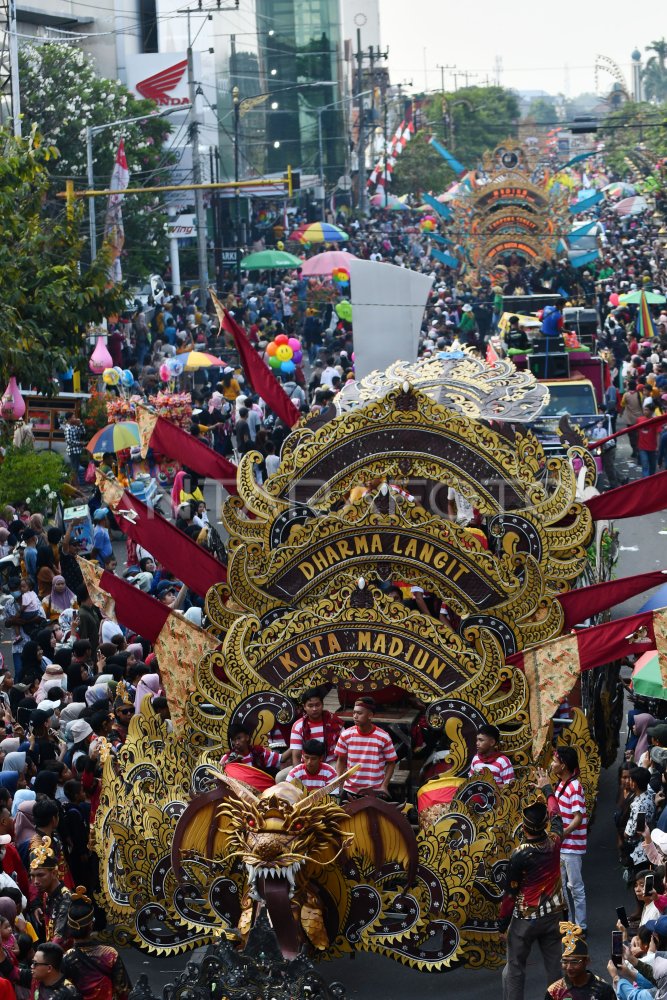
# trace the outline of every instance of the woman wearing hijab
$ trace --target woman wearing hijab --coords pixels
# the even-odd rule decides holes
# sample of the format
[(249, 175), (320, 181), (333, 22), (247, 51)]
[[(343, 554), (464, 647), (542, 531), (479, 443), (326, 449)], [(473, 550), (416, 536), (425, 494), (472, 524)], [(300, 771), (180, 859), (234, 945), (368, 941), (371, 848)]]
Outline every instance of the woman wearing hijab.
[(86, 692), (85, 697), (86, 706), (90, 707), (104, 701), (108, 701), (109, 697), (109, 693), (107, 684), (101, 684), (97, 683), (95, 686), (89, 687)]
[(17, 751), (7, 754), (3, 762), (2, 772), (15, 772), (17, 776), (17, 785), (19, 782), (25, 785), (28, 764), (26, 752)]
[(58, 785), (58, 775), (55, 771), (41, 770), (36, 776), (33, 783), (33, 790), (37, 796), (42, 795), (55, 801)]
[(18, 772), (11, 770), (9, 771), (4, 771), (0, 772), (0, 786), (8, 789), (13, 798), (17, 792), (18, 786)]
[(36, 834), (33, 818), (33, 810), (36, 799), (35, 793), (27, 790), (17, 792), (14, 804), (18, 803), (15, 814), (15, 830), (14, 837), (16, 846), (19, 847), (27, 841), (31, 840)]
[(647, 732), (648, 728), (656, 724), (657, 720), (649, 713), (641, 713), (634, 716), (633, 723), (633, 729), (636, 739), (636, 743), (634, 749), (634, 762), (639, 765), (642, 756), (648, 748), (649, 738)]
[(51, 592), (54, 578), (59, 572), (59, 567), (56, 563), (51, 547), (47, 545), (43, 545), (37, 548), (37, 577), (38, 595), (40, 599), (47, 597)]
[(64, 577), (56, 574), (53, 578), (50, 594), (41, 602), (48, 620), (53, 622), (58, 621), (62, 612), (77, 606), (76, 596), (74, 592), (69, 589)]
[(145, 696), (150, 695), (151, 699), (163, 693), (160, 682), (160, 677), (156, 672), (149, 674), (144, 674), (140, 679), (137, 685), (135, 699), (135, 715), (140, 712), (143, 700)]
[(22, 667), (20, 677), (21, 682), (26, 685), (30, 685), (35, 681), (40, 681), (42, 674), (42, 660), (44, 652), (35, 640), (30, 640), (24, 644), (22, 652)]
[(43, 671), (53, 660), (57, 643), (55, 632), (53, 627), (48, 627), (40, 630), (36, 635), (35, 640), (41, 649), (42, 653), (41, 666)]

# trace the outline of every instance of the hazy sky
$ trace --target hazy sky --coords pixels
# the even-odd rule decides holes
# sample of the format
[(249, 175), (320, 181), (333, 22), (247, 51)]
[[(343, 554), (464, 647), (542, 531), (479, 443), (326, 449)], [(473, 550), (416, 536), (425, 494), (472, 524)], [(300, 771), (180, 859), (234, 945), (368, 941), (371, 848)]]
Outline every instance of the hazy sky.
[[(595, 89), (595, 56), (605, 55), (618, 63), (631, 88), (630, 69), (631, 53), (636, 46), (642, 51), (650, 41), (667, 35), (667, 14), (659, 0), (576, 0), (530, 0), (510, 0), (504, 4), (493, 0), (406, 0), (380, 0), (382, 46), (389, 47), (389, 67), (393, 84), (411, 79), (416, 90), (441, 88), (441, 73), (436, 64), (455, 65), (459, 71), (469, 71), (469, 83), (484, 83), (487, 76), (494, 81), (496, 57), (502, 59), (501, 85), (517, 89), (562, 92), (569, 96)], [(607, 93), (614, 81), (608, 73), (599, 73), (600, 92)], [(445, 89), (454, 89), (453, 70), (445, 71)], [(459, 76), (458, 87), (466, 82)]]

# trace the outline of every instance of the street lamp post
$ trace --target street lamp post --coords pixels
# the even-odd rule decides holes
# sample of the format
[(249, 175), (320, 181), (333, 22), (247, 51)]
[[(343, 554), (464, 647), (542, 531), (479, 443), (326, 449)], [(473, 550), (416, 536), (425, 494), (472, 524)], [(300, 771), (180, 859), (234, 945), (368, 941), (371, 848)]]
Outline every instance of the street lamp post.
[[(89, 190), (95, 189), (93, 163), (93, 137), (104, 130), (117, 126), (130, 124), (159, 117), (164, 117), (182, 110), (179, 108), (171, 108), (161, 111), (121, 120), (114, 121), (95, 126), (86, 126), (86, 146), (87, 182)], [(96, 212), (94, 196), (88, 197), (90, 250), (91, 262), (97, 257)]]

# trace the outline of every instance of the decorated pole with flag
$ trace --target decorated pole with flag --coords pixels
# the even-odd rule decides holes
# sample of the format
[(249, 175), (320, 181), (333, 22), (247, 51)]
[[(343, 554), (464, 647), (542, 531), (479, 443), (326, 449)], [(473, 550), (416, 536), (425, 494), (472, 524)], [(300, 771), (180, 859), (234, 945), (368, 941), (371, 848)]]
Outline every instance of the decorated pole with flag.
[[(104, 232), (104, 239), (111, 249), (111, 262), (109, 278), (112, 283), (118, 283), (122, 281), (122, 269), (120, 259), (125, 240), (122, 212), (122, 204), (124, 194), (114, 194), (109, 195)], [(124, 191), (129, 185), (129, 174), (123, 138), (119, 143), (110, 183), (110, 189), (115, 192)]]

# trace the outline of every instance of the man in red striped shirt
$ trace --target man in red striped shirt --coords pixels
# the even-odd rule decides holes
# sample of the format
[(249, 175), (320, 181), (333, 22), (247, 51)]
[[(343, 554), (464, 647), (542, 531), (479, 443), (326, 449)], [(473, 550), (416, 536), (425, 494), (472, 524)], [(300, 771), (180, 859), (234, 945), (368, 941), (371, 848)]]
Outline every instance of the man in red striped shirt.
[(582, 870), (582, 864), (587, 845), (587, 816), (584, 792), (581, 783), (578, 779), (579, 767), (577, 749), (569, 746), (559, 746), (554, 753), (553, 770), (559, 781), (554, 793), (557, 801), (564, 828), (560, 859), (561, 863), (561, 875), (571, 921), (586, 931), (586, 901)]
[(499, 745), (501, 736), (498, 728), (490, 723), (480, 726), (476, 736), (476, 746), (477, 752), (472, 760), (469, 773), (470, 778), (486, 769), (490, 771), (496, 784), (502, 786), (511, 784), (516, 777), (511, 763), (508, 757), (500, 752)]
[(305, 742), (302, 747), (302, 761), (290, 770), (286, 780), (292, 782), (298, 781), (308, 790), (323, 788), (337, 777), (336, 769), (330, 764), (325, 761), (326, 750), (324, 742), (312, 739)]
[(387, 732), (374, 725), (373, 718), (376, 706), (374, 700), (369, 697), (362, 697), (355, 702), (353, 710), (354, 725), (342, 731), (335, 748), (337, 774), (341, 775), (348, 769), (359, 764), (359, 769), (345, 781), (344, 790), (347, 794), (358, 795), (370, 790), (389, 796), (389, 785), (397, 760), (397, 755), (390, 737)]

